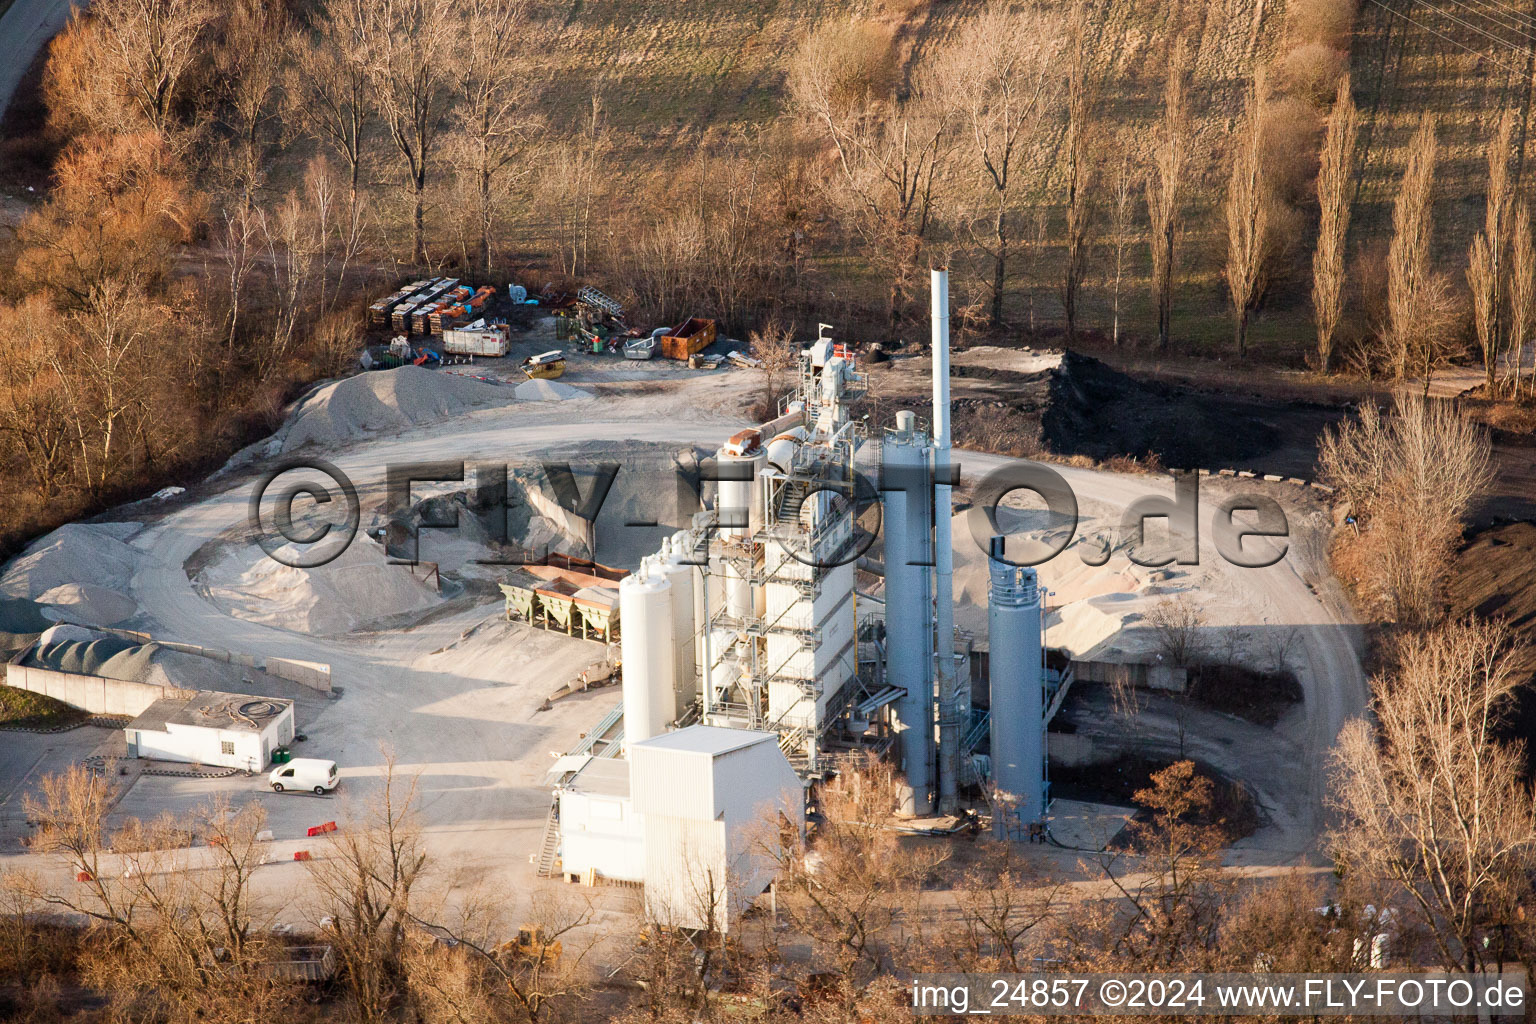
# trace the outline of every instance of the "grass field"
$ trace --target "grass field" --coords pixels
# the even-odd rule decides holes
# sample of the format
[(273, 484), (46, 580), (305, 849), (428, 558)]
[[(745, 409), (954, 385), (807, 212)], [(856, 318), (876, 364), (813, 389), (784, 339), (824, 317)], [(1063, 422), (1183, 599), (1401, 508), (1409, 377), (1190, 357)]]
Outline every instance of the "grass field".
[[(543, 118), (576, 131), (590, 121), (595, 99), (605, 131), (618, 148), (603, 171), (616, 198), (608, 213), (623, 210), (630, 196), (655, 194), (643, 183), (689, 161), (702, 149), (730, 149), (733, 135), (793, 114), (786, 85), (798, 43), (823, 20), (851, 15), (887, 26), (904, 81), (918, 69), (988, 5), (984, 0), (907, 0), (901, 2), (798, 0), (698, 0), (587, 2), (539, 3), (536, 16), (554, 35), (538, 72), (551, 83), (540, 103)], [(1284, 40), (1285, 0), (1215, 0), (1205, 3), (1146, 0), (1088, 0), (1093, 78), (1098, 82), (1106, 161), (1146, 155), (1147, 132), (1160, 112), (1166, 61), (1161, 51), (1173, 33), (1189, 38), (1194, 64), (1190, 89), (1194, 147), (1176, 324), (1193, 350), (1219, 352), (1231, 343), (1219, 270), (1223, 238), (1219, 206), (1226, 175), (1226, 150), (1253, 67), (1274, 58)], [(1043, 209), (1047, 227), (1043, 243), (1022, 250), (1008, 314), (1014, 326), (1060, 322), (1056, 283), (1064, 183), (1060, 149), (1065, 124), (1055, 116), (1041, 123), (1028, 149), (1024, 221)], [(1310, 341), (1304, 287), (1292, 299), (1280, 293), (1253, 325), (1253, 346), (1294, 361)], [(1139, 243), (1131, 254), (1121, 323), (1131, 335), (1147, 334), (1149, 252)], [(1111, 321), (1106, 252), (1101, 251), (1082, 298), (1088, 326), (1108, 333)], [(985, 267), (954, 261), (958, 301), (979, 295)], [(536, 251), (544, 212), (532, 208), (512, 226), (523, 250)], [(818, 254), (819, 269), (846, 279), (847, 258), (861, 259), (858, 251)], [(975, 169), (956, 160), (950, 170), (953, 185), (974, 182)], [(856, 289), (878, 298), (884, 284), (872, 279)], [(1060, 13), (1064, 5), (1039, 3), (1041, 9)]]
[(0, 685), (0, 726), (14, 726), (38, 728), (49, 728), (71, 724), (86, 717), (85, 712), (44, 695)]

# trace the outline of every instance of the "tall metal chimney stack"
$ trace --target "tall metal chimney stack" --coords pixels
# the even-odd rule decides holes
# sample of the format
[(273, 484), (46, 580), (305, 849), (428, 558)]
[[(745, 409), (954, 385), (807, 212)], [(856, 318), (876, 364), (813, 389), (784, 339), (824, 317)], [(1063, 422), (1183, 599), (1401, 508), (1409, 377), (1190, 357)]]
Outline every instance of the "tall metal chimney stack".
[(1000, 838), (1020, 838), (1024, 828), (1043, 819), (1045, 786), (1044, 687), (1042, 613), (1037, 574), (1033, 568), (1014, 566), (1006, 561), (1004, 537), (993, 536), (989, 556), (989, 671), (992, 774), (995, 789), (994, 826)]
[(957, 812), (961, 730), (958, 714), (957, 687), (954, 658), (952, 516), (951, 476), (950, 469), (951, 437), (949, 375), (949, 291), (947, 269), (937, 268), (931, 272), (932, 302), (932, 346), (934, 457), (935, 587), (935, 664), (939, 706), (938, 813), (951, 814)]

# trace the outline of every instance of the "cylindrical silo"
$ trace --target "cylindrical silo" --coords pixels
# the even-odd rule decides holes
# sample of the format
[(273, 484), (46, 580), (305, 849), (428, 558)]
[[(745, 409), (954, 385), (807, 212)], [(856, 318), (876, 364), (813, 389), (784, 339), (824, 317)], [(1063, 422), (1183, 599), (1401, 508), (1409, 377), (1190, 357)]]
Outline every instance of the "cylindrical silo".
[(886, 438), (882, 447), (882, 517), (884, 541), (886, 638), (886, 682), (906, 691), (896, 704), (897, 726), (908, 789), (903, 794), (901, 811), (914, 816), (931, 814), (934, 744), (933, 662), (931, 604), (931, 491), (926, 443), (916, 431), (911, 414), (898, 414), (899, 433)]
[(738, 455), (723, 447), (717, 453), (717, 461), (723, 478), (717, 484), (716, 510), (720, 515), (720, 531), (722, 535), (744, 535), (760, 520), (758, 478), (766, 460), (766, 451), (758, 446)]
[(1004, 538), (992, 537), (989, 564), (989, 671), (992, 780), (999, 800), (995, 819), (1001, 832), (1008, 835), (1043, 817), (1045, 755), (1043, 710), (1044, 686), (1040, 597), (1036, 570), (1002, 562)]
[(646, 558), (638, 571), (624, 578), (619, 585), (622, 635), (622, 683), (625, 741), (628, 746), (660, 734), (675, 717), (675, 664), (673, 649), (675, 642), (672, 585)]
[(667, 553), (658, 559), (658, 571), (670, 583), (673, 614), (674, 703), (673, 719), (681, 718), (697, 696), (695, 669), (695, 608), (694, 589), (695, 567), (686, 563), (687, 554), (679, 551), (675, 542)]

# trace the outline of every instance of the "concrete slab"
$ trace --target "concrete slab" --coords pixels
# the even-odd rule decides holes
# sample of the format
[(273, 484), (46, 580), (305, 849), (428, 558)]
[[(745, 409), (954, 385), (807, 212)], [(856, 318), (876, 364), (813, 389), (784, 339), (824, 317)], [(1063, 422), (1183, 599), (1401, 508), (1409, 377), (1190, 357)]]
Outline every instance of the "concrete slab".
[(1052, 838), (1062, 846), (1095, 852), (1106, 849), (1136, 812), (1131, 808), (1078, 801), (1057, 799), (1050, 802), (1049, 827)]
[(60, 773), (89, 755), (108, 737), (121, 731), (92, 726), (83, 726), (66, 732), (43, 734), (14, 731), (0, 732), (0, 852), (15, 853), (28, 832), (24, 810), (25, 797), (40, 793), (40, 781), (45, 775)]

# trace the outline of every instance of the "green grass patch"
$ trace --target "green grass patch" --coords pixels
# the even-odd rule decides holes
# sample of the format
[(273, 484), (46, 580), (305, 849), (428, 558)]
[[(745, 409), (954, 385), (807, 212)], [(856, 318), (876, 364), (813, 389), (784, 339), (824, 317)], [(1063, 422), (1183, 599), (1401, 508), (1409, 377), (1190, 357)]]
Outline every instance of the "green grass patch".
[(39, 728), (51, 728), (73, 724), (87, 717), (86, 712), (44, 695), (0, 685), (0, 726)]

